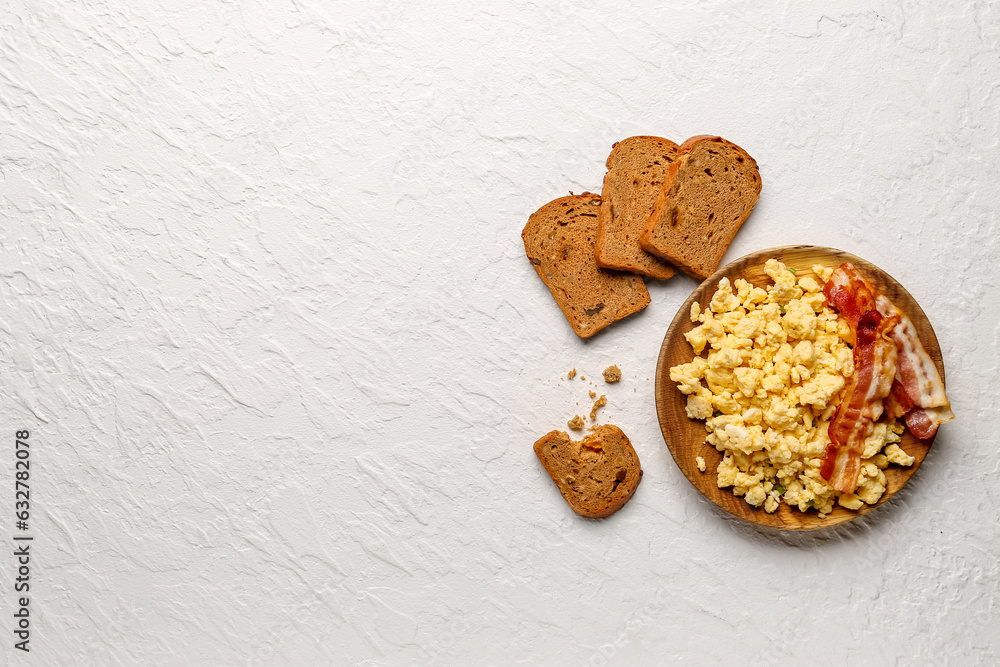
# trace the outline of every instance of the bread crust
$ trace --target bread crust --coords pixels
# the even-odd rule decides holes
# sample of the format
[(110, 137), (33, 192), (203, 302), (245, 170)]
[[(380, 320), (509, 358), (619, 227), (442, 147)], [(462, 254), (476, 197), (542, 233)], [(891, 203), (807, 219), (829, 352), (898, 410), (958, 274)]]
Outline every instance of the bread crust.
[(599, 268), (595, 260), (594, 242), (602, 198), (592, 192), (558, 198), (546, 204), (531, 215), (522, 233), (526, 254), (536, 272), (548, 288), (576, 334), (582, 338), (588, 338), (609, 325), (645, 308), (650, 302), (649, 294), (641, 276)]
[(651, 136), (633, 136), (615, 143), (606, 161), (606, 169), (602, 191), (602, 201), (595, 245), (595, 254), (598, 265), (604, 268), (628, 271), (662, 280), (672, 277), (675, 272), (674, 267), (644, 250), (639, 244), (639, 238), (653, 210), (670, 164), (677, 160), (678, 145), (666, 138)]
[(550, 432), (534, 443), (534, 452), (565, 499), (575, 513), (588, 518), (604, 518), (618, 511), (632, 498), (642, 478), (642, 471), (639, 459), (627, 436), (617, 426), (606, 424), (595, 428), (593, 432), (579, 441), (572, 440), (567, 433), (556, 430)]
[[(749, 216), (759, 197), (762, 183), (757, 163), (744, 149), (721, 137), (710, 135), (697, 135), (683, 142), (679, 148), (679, 157), (669, 168), (652, 213), (640, 236), (640, 247), (670, 262), (692, 277), (704, 280), (717, 269), (735, 235)], [(711, 168), (721, 166), (726, 172), (712, 173)], [(730, 191), (720, 191), (728, 184)], [(702, 169), (707, 162), (713, 166)]]

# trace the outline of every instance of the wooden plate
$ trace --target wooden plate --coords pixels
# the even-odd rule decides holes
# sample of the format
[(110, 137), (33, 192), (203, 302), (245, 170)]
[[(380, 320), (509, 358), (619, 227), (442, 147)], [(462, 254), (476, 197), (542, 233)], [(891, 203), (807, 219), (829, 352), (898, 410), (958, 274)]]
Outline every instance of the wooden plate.
[[(743, 278), (761, 288), (772, 283), (762, 270), (767, 259), (774, 258), (795, 269), (798, 277), (815, 276), (810, 267), (816, 263), (835, 268), (845, 261), (853, 263), (864, 276), (911, 319), (927, 352), (934, 361), (944, 381), (944, 372), (939, 345), (930, 323), (912, 296), (893, 278), (871, 263), (844, 251), (816, 246), (782, 246), (753, 253), (728, 264), (704, 281), (683, 304), (666, 333), (657, 362), (655, 394), (658, 418), (663, 436), (675, 461), (688, 480), (707, 498), (731, 514), (756, 524), (790, 530), (808, 530), (837, 525), (851, 520), (883, 504), (904, 485), (923, 461), (933, 440), (917, 440), (907, 429), (902, 436), (901, 448), (916, 459), (910, 467), (891, 465), (884, 471), (887, 481), (886, 491), (877, 504), (854, 511), (835, 505), (835, 509), (822, 520), (815, 511), (802, 512), (784, 503), (772, 514), (751, 506), (741, 497), (733, 496), (732, 488), (718, 489), (716, 469), (723, 455), (704, 441), (707, 435), (703, 421), (689, 419), (685, 413), (686, 398), (669, 379), (669, 368), (690, 361), (695, 354), (683, 335), (696, 325), (690, 321), (691, 302), (698, 301), (703, 311), (707, 309), (721, 277)], [(697, 469), (695, 456), (703, 456), (707, 465), (704, 474)]]

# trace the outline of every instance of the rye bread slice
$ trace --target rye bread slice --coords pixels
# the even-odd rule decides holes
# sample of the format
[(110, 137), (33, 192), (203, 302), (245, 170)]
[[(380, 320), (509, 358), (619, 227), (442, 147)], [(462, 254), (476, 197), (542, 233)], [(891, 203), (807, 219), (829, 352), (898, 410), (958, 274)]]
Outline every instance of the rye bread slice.
[(639, 247), (639, 238), (652, 213), (670, 164), (677, 160), (677, 144), (667, 139), (653, 136), (634, 136), (615, 143), (606, 162), (607, 169), (602, 190), (602, 201), (595, 245), (597, 264), (602, 267), (633, 272), (659, 279), (667, 279), (675, 274), (674, 267)]
[(720, 137), (700, 135), (689, 139), (680, 146), (678, 160), (671, 164), (654, 209), (640, 237), (641, 247), (673, 264), (694, 278), (705, 279), (717, 269), (730, 243), (751, 212), (760, 195), (761, 179), (756, 161), (742, 148)]
[(580, 441), (573, 441), (566, 432), (555, 430), (540, 438), (534, 445), (535, 453), (567, 502), (576, 513), (589, 518), (604, 518), (619, 510), (633, 495), (643, 475), (638, 457), (628, 438), (617, 426), (607, 424), (600, 426)]
[(641, 276), (611, 271), (597, 267), (594, 244), (601, 198), (591, 192), (559, 198), (543, 206), (530, 217), (522, 233), (526, 254), (536, 272), (549, 289), (576, 334), (582, 338), (588, 338), (606, 326), (646, 307), (651, 299)]

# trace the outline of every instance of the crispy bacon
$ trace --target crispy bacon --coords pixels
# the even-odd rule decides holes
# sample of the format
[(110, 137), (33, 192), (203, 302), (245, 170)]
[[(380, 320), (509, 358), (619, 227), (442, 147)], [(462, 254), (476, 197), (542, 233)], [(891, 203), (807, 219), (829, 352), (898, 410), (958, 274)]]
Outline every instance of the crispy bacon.
[(824, 294), (829, 305), (836, 310), (847, 321), (851, 328), (852, 334), (856, 333), (858, 323), (863, 314), (876, 308), (876, 291), (861, 275), (851, 263), (844, 263), (835, 270), (824, 286)]
[(897, 347), (898, 357), (896, 377), (892, 392), (894, 412), (902, 410), (897, 416), (904, 415), (907, 426), (916, 438), (926, 439), (934, 436), (940, 424), (954, 419), (942, 380), (934, 363), (920, 341), (912, 321), (884, 296), (879, 295), (876, 301), (879, 311), (886, 315), (899, 316), (899, 323), (890, 334)]
[(868, 283), (852, 264), (846, 262), (834, 271), (823, 288), (828, 304), (847, 320), (854, 335), (854, 352), (855, 372), (836, 414), (829, 427), (830, 442), (820, 472), (838, 492), (849, 493), (855, 491), (864, 443), (884, 409), (890, 418), (904, 417), (908, 428), (915, 437), (925, 439), (934, 436), (939, 424), (953, 419), (942, 381), (933, 362), (920, 342), (915, 327), (906, 315)]
[[(888, 417), (895, 419), (902, 417), (914, 407), (912, 401), (899, 381), (894, 379), (891, 391), (885, 402), (885, 412)], [(899, 359), (897, 356), (897, 373), (898, 371)]]
[(855, 371), (847, 390), (829, 427), (830, 440), (820, 473), (835, 489), (843, 493), (851, 493), (856, 489), (865, 439), (872, 433), (875, 423), (882, 414), (884, 397), (889, 396), (896, 370), (896, 345), (887, 335), (898, 322), (897, 318), (884, 316), (873, 307), (861, 315), (856, 324), (856, 343), (853, 350)]
[(909, 412), (905, 418), (907, 426), (916, 437), (922, 439), (926, 439), (935, 435), (939, 424), (954, 418), (952, 413), (949, 418), (942, 420), (937, 410), (931, 409), (918, 408)]

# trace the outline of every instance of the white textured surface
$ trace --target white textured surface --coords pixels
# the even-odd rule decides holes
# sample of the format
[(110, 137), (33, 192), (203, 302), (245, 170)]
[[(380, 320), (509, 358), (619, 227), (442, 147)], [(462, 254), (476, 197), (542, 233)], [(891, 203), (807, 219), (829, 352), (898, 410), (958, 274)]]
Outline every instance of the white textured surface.
[[(34, 548), (32, 657), (40, 664), (622, 664), (676, 662), (993, 663), (999, 661), (1000, 571), (998, 216), (1000, 201), (1000, 4), (831, 2), (773, 3), (515, 3), (257, 2), (77, 2), (14, 0), (0, 14), (0, 430), (2, 443), (0, 533), (6, 546), (13, 531), (13, 432), (31, 428)], [(649, 309), (585, 343), (576, 338), (524, 257), (519, 232), (532, 210), (567, 191), (599, 191), (610, 144), (634, 133), (677, 139), (704, 132), (720, 133), (745, 147), (762, 165), (764, 194), (725, 259), (779, 244), (808, 243), (852, 251), (886, 269), (921, 302), (940, 338), (956, 420), (944, 427), (921, 470), (892, 503), (847, 526), (805, 536), (761, 532), (720, 514), (682, 478), (656, 428), (652, 375), (665, 326), (695, 284), (684, 276), (652, 286)], [(634, 442), (647, 474), (632, 502), (608, 521), (585, 521), (572, 514), (530, 451), (535, 438), (589, 408), (591, 387), (609, 396), (601, 420), (622, 426)], [(1, 656), (13, 665), (14, 558), (0, 557)], [(619, 385), (589, 384), (611, 362), (626, 373)], [(574, 366), (589, 379), (560, 380)]]

